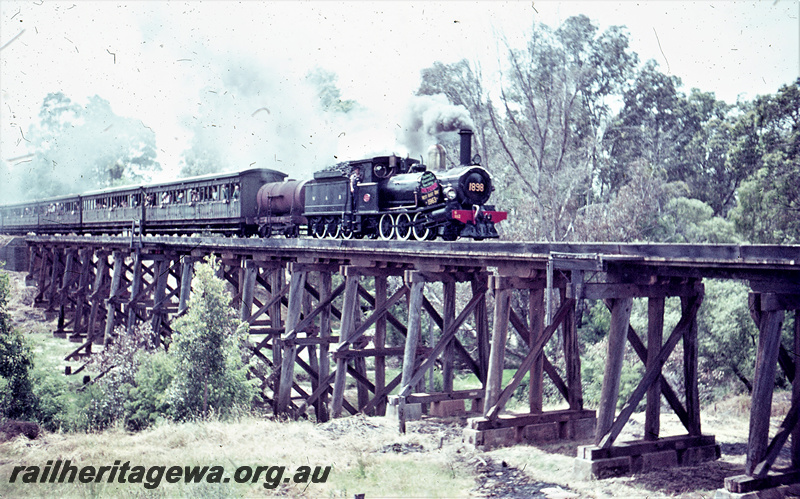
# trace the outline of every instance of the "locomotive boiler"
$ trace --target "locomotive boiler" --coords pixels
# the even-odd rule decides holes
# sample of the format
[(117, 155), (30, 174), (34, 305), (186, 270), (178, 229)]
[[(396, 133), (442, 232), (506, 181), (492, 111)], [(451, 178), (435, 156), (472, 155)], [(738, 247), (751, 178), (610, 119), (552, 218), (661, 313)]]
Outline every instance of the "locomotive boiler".
[(460, 166), (440, 172), (431, 171), (417, 160), (391, 155), (340, 163), (314, 174), (313, 179), (305, 182), (291, 181), (266, 184), (258, 191), (259, 231), (262, 235), (283, 234), (290, 237), (298, 234), (304, 226), (308, 234), (318, 238), (328, 237), (432, 240), (439, 236), (448, 241), (463, 237), (479, 240), (499, 237), (494, 224), (506, 219), (506, 212), (497, 211), (487, 203), (493, 190), (491, 176), (479, 163), (479, 157), (471, 158), (472, 130), (461, 130)]

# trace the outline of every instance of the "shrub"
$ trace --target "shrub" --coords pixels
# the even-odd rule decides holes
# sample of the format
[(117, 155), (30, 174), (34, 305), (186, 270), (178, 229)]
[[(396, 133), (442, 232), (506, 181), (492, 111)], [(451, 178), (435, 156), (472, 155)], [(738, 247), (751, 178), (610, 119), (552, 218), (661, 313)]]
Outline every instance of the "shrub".
[(215, 276), (220, 264), (211, 257), (205, 263), (196, 266), (192, 295), (187, 313), (173, 323), (173, 334), (169, 352), (175, 363), (175, 376), (170, 384), (166, 399), (170, 413), (175, 419), (183, 420), (207, 417), (212, 411), (221, 417), (230, 414), (237, 406), (250, 405), (255, 394), (255, 388), (246, 378), (247, 370), (242, 358), (246, 349), (247, 325), (236, 318), (235, 312), (230, 306), (230, 296), (226, 292), (224, 282)]
[(7, 309), (9, 293), (9, 276), (4, 272), (0, 274), (0, 418), (21, 419), (29, 419), (34, 417), (36, 413), (36, 398), (34, 394), (31, 373), (33, 366), (33, 353), (30, 346), (22, 334), (12, 329)]

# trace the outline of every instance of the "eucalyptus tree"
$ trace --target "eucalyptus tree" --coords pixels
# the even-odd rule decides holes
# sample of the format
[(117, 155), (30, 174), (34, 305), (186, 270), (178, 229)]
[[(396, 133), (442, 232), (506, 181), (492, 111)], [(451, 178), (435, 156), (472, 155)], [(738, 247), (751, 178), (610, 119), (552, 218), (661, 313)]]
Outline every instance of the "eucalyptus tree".
[(678, 89), (681, 83), (679, 78), (665, 75), (659, 71), (657, 63), (650, 59), (638, 71), (631, 84), (627, 87), (622, 96), (622, 107), (609, 126), (603, 138), (607, 156), (601, 167), (599, 178), (601, 196), (604, 200), (609, 199), (631, 179), (631, 166), (637, 162), (644, 161), (656, 168), (664, 169), (664, 159), (673, 156), (669, 150), (674, 146), (674, 136), (680, 99)]
[(568, 18), (561, 26), (554, 30), (543, 24), (534, 24), (528, 43), (523, 49), (508, 48), (508, 70), (504, 72), (499, 100), (488, 105), (490, 123), (502, 154), (501, 160), (507, 164), (514, 181), (506, 198), (518, 199), (517, 214), (524, 214), (527, 226), (519, 228), (524, 236), (550, 240), (570, 239), (576, 217), (582, 208), (594, 200), (593, 185), (600, 168), (602, 142), (611, 112), (610, 103), (620, 92), (638, 58), (629, 50), (627, 33), (620, 27), (610, 27), (603, 33), (584, 15)]
[(731, 214), (738, 231), (749, 241), (755, 243), (800, 243), (800, 77), (794, 83), (782, 86), (776, 94), (758, 97), (753, 103), (752, 109), (742, 116), (737, 128), (738, 133), (733, 148), (732, 155), (753, 168), (752, 172), (738, 190), (738, 204)]

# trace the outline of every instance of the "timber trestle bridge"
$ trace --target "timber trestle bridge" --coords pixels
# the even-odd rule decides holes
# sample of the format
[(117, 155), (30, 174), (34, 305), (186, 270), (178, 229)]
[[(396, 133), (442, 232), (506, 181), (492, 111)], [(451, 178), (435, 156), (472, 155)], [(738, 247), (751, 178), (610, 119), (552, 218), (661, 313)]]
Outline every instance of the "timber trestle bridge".
[[(278, 414), (300, 417), (313, 413), (318, 422), (347, 413), (393, 414), (404, 431), (406, 420), (417, 417), (422, 408), (435, 415), (463, 413), (469, 404), (482, 415), (469, 419), (464, 439), (479, 448), (593, 436), (595, 444), (579, 447), (575, 470), (596, 477), (637, 472), (670, 465), (688, 465), (720, 457), (714, 436), (701, 433), (698, 375), (697, 313), (704, 296), (703, 278), (737, 279), (750, 282), (749, 308), (760, 332), (755, 373), (745, 475), (725, 479), (726, 490), (736, 494), (800, 481), (800, 375), (800, 246), (628, 244), (548, 244), (500, 242), (438, 242), (190, 237), (130, 237), (28, 236), (29, 276), (39, 286), (35, 302), (58, 317), (56, 333), (80, 344), (66, 360), (78, 360), (119, 333), (145, 321), (153, 328), (155, 342), (170, 333), (170, 320), (187, 309), (194, 263), (215, 254), (242, 320), (251, 324), (252, 352), (259, 366), (250, 373), (261, 379), (262, 399)], [(612, 313), (600, 404), (597, 411), (584, 409), (578, 327), (587, 300), (603, 300)], [(792, 406), (776, 435), (769, 439), (769, 421), (775, 375), (779, 365), (793, 382)], [(620, 411), (616, 411), (625, 347), (629, 343), (644, 365), (644, 375)], [(644, 439), (620, 444), (616, 438), (641, 401), (646, 401)], [(662, 375), (662, 367), (680, 340), (683, 344), (683, 386), (673, 387)], [(509, 384), (502, 381), (508, 336), (528, 351)], [(662, 396), (684, 425), (686, 435), (659, 437)], [(543, 412), (543, 377), (549, 377), (570, 408)], [(629, 322), (633, 298), (647, 298), (648, 330), (636, 332)], [(505, 413), (504, 408), (527, 374), (529, 405), (524, 413)], [(471, 369), (483, 386), (478, 390), (453, 390), (455, 369)], [(680, 297), (681, 318), (671, 331), (664, 331), (665, 298)], [(776, 472), (770, 468), (791, 434), (792, 469)], [(794, 344), (786, 348), (781, 344), (781, 329), (788, 312), (794, 314)], [(438, 391), (426, 388), (425, 377), (436, 365), (443, 378)], [(545, 345), (558, 335), (556, 354), (545, 355)]]

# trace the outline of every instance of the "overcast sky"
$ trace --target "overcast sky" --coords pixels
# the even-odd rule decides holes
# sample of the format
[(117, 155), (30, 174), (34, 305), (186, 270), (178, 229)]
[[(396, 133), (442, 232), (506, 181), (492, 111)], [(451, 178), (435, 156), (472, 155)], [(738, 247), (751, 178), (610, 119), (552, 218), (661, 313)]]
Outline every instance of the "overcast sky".
[[(522, 46), (534, 19), (556, 27), (569, 16), (586, 13), (602, 30), (614, 24), (629, 28), (631, 49), (643, 60), (656, 59), (664, 72), (682, 78), (685, 90), (696, 87), (730, 103), (774, 92), (800, 75), (800, 0), (741, 1), (503, 2), (294, 2), (222, 1), (218, 2), (104, 1), (0, 1), (0, 120), (0, 158), (4, 162), (28, 153), (20, 136), (34, 123), (45, 95), (60, 91), (81, 104), (95, 94), (109, 101), (116, 115), (138, 119), (156, 132), (158, 157), (168, 176), (177, 170), (177, 162), (199, 123), (208, 127), (215, 118), (241, 133), (255, 110), (262, 106), (281, 117), (291, 130), (273, 130), (291, 136), (294, 147), (334, 149), (338, 155), (361, 155), (393, 148), (395, 128), (418, 85), (420, 70), (437, 61), (454, 62), (463, 58), (480, 62), (485, 77), (491, 77), (504, 50), (497, 40), (504, 37), (511, 46)], [(315, 65), (336, 73), (345, 98), (356, 100), (367, 108), (362, 123), (346, 135), (343, 123), (314, 123), (302, 80)], [(225, 96), (245, 114), (237, 123), (238, 115), (218, 116), (209, 106), (217, 105), (220, 93), (232, 90)], [(272, 168), (268, 158), (253, 159), (244, 155), (236, 160)], [(253, 150), (260, 139), (253, 134), (238, 149)], [(266, 153), (279, 162), (278, 149)]]

